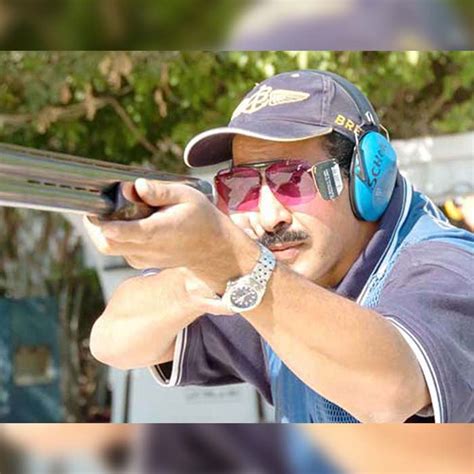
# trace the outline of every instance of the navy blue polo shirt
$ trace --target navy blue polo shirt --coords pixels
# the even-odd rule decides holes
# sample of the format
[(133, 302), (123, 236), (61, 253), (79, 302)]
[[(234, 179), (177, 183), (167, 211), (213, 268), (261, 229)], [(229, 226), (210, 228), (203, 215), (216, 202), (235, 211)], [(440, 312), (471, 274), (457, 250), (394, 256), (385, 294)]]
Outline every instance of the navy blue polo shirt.
[[(473, 368), (474, 364), (474, 328), (473, 255), (468, 246), (458, 246), (444, 241), (424, 241), (412, 245), (400, 253), (376, 304), (373, 309), (393, 323), (405, 339), (417, 358), (426, 380), (432, 402), (431, 406), (410, 418), (410, 422), (474, 422)], [(178, 334), (171, 374), (165, 374), (163, 365), (150, 368), (157, 382), (165, 386), (183, 386), (192, 385), (211, 386), (244, 382), (254, 385), (267, 401), (273, 402), (264, 341), (251, 325), (239, 315), (229, 316), (203, 315)], [(399, 177), (393, 196), (376, 232), (366, 248), (335, 290), (341, 296), (357, 300), (371, 274), (388, 251), (404, 210), (406, 193), (403, 187), (403, 180)], [(296, 396), (294, 400), (284, 400), (287, 405), (302, 403)], [(467, 238), (472, 246), (472, 233)]]

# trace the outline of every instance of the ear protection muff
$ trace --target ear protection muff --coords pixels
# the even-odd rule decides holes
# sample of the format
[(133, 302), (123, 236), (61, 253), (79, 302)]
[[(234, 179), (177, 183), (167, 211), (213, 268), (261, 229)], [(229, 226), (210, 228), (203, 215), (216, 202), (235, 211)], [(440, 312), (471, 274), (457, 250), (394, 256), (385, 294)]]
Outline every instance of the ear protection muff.
[[(324, 71), (317, 71), (319, 74), (329, 76), (347, 92), (356, 105), (363, 120), (360, 126), (362, 131), (359, 135), (355, 134), (356, 142), (351, 163), (349, 182), (349, 190), (351, 205), (354, 215), (360, 220), (373, 222), (378, 220), (386, 210), (392, 196), (398, 171), (396, 154), (389, 140), (388, 134), (381, 124), (372, 106), (366, 97), (351, 83), (337, 74)], [(385, 131), (385, 135), (380, 132)]]
[(352, 209), (356, 217), (361, 220), (373, 222), (378, 220), (386, 210), (390, 201), (395, 185), (397, 173), (397, 158), (394, 150), (387, 138), (377, 131), (368, 131), (357, 141), (352, 159), (350, 173), (350, 197)]

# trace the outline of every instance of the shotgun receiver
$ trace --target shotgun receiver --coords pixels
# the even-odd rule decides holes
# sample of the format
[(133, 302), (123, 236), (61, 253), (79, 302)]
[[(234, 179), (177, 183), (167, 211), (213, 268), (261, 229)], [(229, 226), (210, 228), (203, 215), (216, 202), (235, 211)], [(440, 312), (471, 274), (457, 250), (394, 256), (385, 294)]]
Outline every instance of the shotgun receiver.
[(97, 216), (109, 220), (132, 220), (146, 217), (156, 211), (145, 204), (140, 200), (134, 188), (134, 181), (139, 177), (160, 181), (164, 183), (180, 183), (188, 185), (204, 193), (209, 199), (213, 200), (213, 189), (210, 183), (201, 179), (173, 174), (136, 167), (78, 157), (60, 153), (44, 151), (7, 144), (0, 143), (0, 206), (20, 207), (60, 212), (70, 212)]

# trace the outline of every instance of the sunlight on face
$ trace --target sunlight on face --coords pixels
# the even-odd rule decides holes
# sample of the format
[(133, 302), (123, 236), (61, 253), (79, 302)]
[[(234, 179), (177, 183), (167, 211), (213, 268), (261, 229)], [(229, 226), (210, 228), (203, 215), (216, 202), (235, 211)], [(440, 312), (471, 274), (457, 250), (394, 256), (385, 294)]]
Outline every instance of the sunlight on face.
[[(293, 270), (311, 280), (324, 286), (334, 286), (340, 281), (359, 253), (358, 245), (361, 226), (367, 225), (357, 220), (351, 211), (347, 179), (342, 195), (333, 201), (326, 201), (318, 194), (308, 202), (290, 207), (286, 207), (280, 203), (265, 184), (261, 187), (258, 211), (246, 212), (232, 212), (231, 217), (234, 222), (253, 238), (265, 241), (268, 235), (283, 228), (292, 235), (306, 235), (302, 239), (271, 248), (277, 259), (286, 264)], [(277, 142), (246, 137), (238, 135), (233, 140), (233, 163), (237, 166), (281, 159), (295, 159), (304, 160), (314, 164), (329, 158), (323, 145), (325, 138), (319, 137), (291, 142)]]

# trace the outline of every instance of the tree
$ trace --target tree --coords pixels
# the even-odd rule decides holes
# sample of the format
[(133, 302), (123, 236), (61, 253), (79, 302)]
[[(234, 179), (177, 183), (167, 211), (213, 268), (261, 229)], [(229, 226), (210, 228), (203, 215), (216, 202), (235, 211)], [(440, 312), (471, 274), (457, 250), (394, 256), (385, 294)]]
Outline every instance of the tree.
[(0, 52), (0, 140), (4, 141), (124, 163), (140, 163), (159, 167), (165, 170), (185, 172), (181, 157), (184, 144), (196, 133), (210, 127), (225, 124), (243, 95), (257, 82), (275, 73), (301, 68), (314, 68), (337, 72), (359, 85), (370, 98), (384, 123), (396, 139), (423, 135), (460, 132), (472, 129), (474, 114), (471, 93), (474, 80), (474, 53), (468, 52), (230, 52), (226, 53), (190, 52)]

